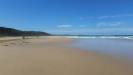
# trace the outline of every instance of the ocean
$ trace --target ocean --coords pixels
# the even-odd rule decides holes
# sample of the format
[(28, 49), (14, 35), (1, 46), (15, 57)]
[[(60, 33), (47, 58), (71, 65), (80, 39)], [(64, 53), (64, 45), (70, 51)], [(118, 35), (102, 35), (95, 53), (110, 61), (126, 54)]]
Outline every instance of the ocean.
[(72, 43), (71, 47), (73, 47), (80, 48), (84, 50), (96, 52), (104, 54), (106, 54), (122, 58), (131, 59), (133, 60), (133, 36), (65, 36), (65, 37), (74, 39), (77, 40), (73, 43)]

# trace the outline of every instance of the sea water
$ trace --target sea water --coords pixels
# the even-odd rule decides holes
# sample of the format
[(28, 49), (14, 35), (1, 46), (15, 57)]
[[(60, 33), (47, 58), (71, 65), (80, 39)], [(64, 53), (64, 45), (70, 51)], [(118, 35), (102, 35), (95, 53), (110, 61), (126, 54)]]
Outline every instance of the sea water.
[(133, 59), (133, 36), (65, 36), (68, 38), (72, 38), (76, 40), (72, 45), (72, 47), (80, 48), (84, 50), (92, 51), (104, 54), (108, 54), (114, 56), (127, 58), (125, 59)]

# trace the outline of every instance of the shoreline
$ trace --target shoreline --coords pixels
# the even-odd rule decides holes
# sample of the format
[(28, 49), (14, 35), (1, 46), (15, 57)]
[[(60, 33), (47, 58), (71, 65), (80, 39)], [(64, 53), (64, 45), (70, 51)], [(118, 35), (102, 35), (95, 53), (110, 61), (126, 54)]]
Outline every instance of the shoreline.
[(40, 74), (40, 75), (44, 74), (49, 75), (89, 75), (132, 75), (133, 73), (133, 66), (132, 64), (128, 64), (124, 62), (118, 60), (112, 59), (109, 57), (105, 55), (102, 55), (97, 53), (86, 51), (76, 48), (65, 47), (65, 46), (74, 41), (71, 39), (70, 39), (62, 37), (39, 37), (41, 38), (23, 40), (19, 40), (8, 42), (5, 43), (10, 45), (6, 46), (2, 46), (0, 43), (0, 66), (0, 74), (7, 75), (35, 75)]

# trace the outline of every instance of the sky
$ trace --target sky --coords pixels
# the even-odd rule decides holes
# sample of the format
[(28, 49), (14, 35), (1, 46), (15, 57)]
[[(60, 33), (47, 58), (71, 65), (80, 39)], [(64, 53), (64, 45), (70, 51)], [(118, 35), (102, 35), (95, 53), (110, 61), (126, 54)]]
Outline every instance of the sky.
[(115, 34), (120, 35), (124, 35), (133, 34), (133, 0), (0, 0), (0, 26), (4, 27), (8, 27), (13, 28), (24, 30), (28, 30), (43, 31), (48, 32), (52, 34), (82, 34), (101, 35), (105, 34), (109, 35), (113, 35)]

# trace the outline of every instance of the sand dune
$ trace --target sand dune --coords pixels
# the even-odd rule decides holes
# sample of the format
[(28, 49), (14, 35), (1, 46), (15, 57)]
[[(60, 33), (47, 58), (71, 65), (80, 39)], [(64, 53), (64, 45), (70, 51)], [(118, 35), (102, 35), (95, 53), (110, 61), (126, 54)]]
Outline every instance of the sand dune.
[(65, 47), (68, 44), (72, 42), (72, 40), (70, 39), (65, 38), (61, 37), (41, 37), (37, 39), (33, 38), (35, 39), (20, 40), (8, 41), (0, 43), (0, 75), (133, 75), (133, 65), (128, 63), (122, 62), (121, 60), (117, 60), (106, 56), (91, 52), (82, 51), (78, 49), (71, 48)]

